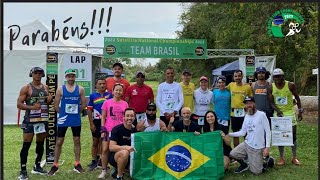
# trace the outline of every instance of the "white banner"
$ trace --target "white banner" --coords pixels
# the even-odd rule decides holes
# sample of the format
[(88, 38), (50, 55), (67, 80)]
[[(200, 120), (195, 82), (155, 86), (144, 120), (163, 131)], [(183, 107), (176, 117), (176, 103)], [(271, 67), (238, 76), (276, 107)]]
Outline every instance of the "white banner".
[(293, 146), (293, 142), (292, 123), (292, 117), (290, 116), (286, 116), (288, 117), (271, 117), (271, 127), (272, 141), (272, 145), (275, 146)]
[[(68, 69), (74, 69), (76, 72), (76, 83), (84, 87), (85, 91), (85, 96), (89, 96), (91, 92), (92, 78), (92, 56), (91, 54), (77, 53), (73, 53), (69, 54), (67, 53), (63, 55), (62, 59), (63, 63), (62, 70), (63, 74)], [(64, 81), (65, 83), (65, 78)]]
[[(270, 72), (272, 75), (272, 73), (276, 66), (276, 56), (255, 56), (255, 68), (262, 66), (266, 68), (266, 70)], [(246, 56), (240, 56), (239, 59), (239, 69), (243, 71), (244, 76), (242, 81), (245, 83), (246, 81)], [(270, 82), (272, 79), (271, 75), (268, 80), (266, 80)]]

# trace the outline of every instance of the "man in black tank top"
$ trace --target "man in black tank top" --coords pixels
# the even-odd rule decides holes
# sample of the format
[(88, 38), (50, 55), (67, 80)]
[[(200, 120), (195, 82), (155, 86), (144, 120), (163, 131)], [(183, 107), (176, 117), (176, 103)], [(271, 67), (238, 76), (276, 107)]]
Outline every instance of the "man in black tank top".
[(21, 169), (19, 179), (21, 180), (28, 179), (27, 171), (26, 167), (29, 149), (33, 139), (35, 133), (36, 135), (36, 154), (35, 165), (30, 173), (35, 174), (47, 175), (47, 172), (40, 165), (41, 159), (43, 155), (44, 149), (44, 141), (46, 137), (47, 133), (48, 109), (48, 104), (52, 103), (52, 98), (50, 94), (47, 86), (41, 83), (41, 78), (45, 76), (43, 69), (39, 67), (35, 67), (30, 70), (29, 76), (33, 79), (31, 83), (27, 84), (21, 88), (19, 96), (17, 100), (17, 108), (21, 110), (25, 110), (25, 114), (24, 119), (21, 125), (21, 129), (23, 129), (23, 145), (20, 154), (20, 161)]
[(262, 67), (257, 67), (255, 72), (254, 75), (254, 76), (257, 81), (252, 83), (251, 85), (253, 93), (253, 96), (255, 100), (257, 110), (259, 110), (265, 112), (267, 117), (268, 118), (270, 127), (271, 127), (271, 121), (270, 117), (274, 116), (273, 115), (273, 110), (268, 99), (268, 91), (270, 84), (267, 80), (270, 76), (270, 72), (265, 69), (267, 68), (260, 66)]

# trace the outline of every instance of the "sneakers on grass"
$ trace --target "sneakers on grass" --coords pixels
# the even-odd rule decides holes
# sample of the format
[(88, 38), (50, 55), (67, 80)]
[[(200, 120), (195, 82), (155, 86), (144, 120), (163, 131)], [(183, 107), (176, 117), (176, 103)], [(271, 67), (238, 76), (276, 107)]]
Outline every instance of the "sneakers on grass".
[(107, 173), (107, 171), (106, 170), (102, 170), (100, 175), (97, 177), (100, 179), (105, 179), (105, 177)]
[(244, 163), (240, 164), (240, 166), (233, 172), (237, 173), (241, 173), (248, 170), (249, 168), (248, 164), (247, 163)]
[(28, 180), (28, 178), (27, 171), (20, 171), (20, 177), (19, 175), (18, 180)]
[(74, 171), (78, 173), (83, 173), (84, 171), (84, 170), (81, 165), (82, 164), (77, 164), (79, 165), (74, 166), (73, 172)]
[(58, 172), (58, 167), (54, 166), (53, 165), (50, 171), (49, 170), (48, 176), (51, 176), (55, 175), (56, 172)]
[(36, 166), (36, 164), (33, 168), (34, 169), (30, 172), (33, 174), (35, 174), (46, 175), (47, 173), (48, 172), (41, 167), (42, 166)]

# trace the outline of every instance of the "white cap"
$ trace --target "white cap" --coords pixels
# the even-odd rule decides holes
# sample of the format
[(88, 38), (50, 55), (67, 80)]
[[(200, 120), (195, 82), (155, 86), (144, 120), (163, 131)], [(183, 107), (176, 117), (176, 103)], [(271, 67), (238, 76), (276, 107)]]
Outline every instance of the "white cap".
[(273, 76), (280, 75), (284, 75), (284, 73), (282, 69), (278, 68), (276, 68), (275, 70), (274, 68), (273, 75)]

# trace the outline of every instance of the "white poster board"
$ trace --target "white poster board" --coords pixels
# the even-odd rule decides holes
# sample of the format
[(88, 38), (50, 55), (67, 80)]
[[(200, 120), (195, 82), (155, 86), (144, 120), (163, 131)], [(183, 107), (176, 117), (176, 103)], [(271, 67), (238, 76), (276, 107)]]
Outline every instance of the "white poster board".
[[(84, 88), (85, 92), (85, 96), (88, 97), (91, 93), (92, 87), (91, 89), (92, 83), (92, 56), (91, 54), (77, 53), (65, 53), (67, 54), (63, 54), (62, 60), (63, 60), (62, 72), (64, 72), (68, 69), (74, 69), (76, 72), (76, 84), (80, 85)], [(66, 81), (64, 78), (64, 85)]]
[(287, 116), (285, 117), (271, 117), (271, 128), (272, 142), (272, 146), (293, 146), (293, 141), (292, 122), (292, 116)]

